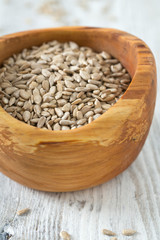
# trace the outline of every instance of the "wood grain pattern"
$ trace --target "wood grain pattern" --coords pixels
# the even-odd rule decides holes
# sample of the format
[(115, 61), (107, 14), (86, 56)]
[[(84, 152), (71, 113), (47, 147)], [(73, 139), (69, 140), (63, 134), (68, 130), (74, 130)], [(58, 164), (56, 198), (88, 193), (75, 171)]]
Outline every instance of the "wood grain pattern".
[(145, 43), (136, 37), (122, 31), (111, 29), (80, 27), (65, 27), (60, 28), (29, 31), (5, 36), (0, 38), (0, 62), (20, 50), (52, 40), (67, 41), (71, 40), (76, 42), (80, 45), (84, 45), (92, 47), (95, 51), (101, 51), (105, 50), (120, 60), (130, 73), (133, 78), (129, 87), (121, 99), (116, 104), (100, 117), (88, 125), (74, 130), (60, 131), (55, 132), (36, 128), (23, 123), (13, 118), (1, 108), (0, 111), (0, 166), (1, 171), (13, 179), (29, 187), (41, 190), (50, 191), (69, 191), (78, 190), (94, 186), (104, 182), (114, 177), (124, 170), (134, 161), (141, 149), (147, 136), (152, 119), (154, 109), (156, 94), (156, 69), (153, 55)]
[[(159, 186), (160, 178), (160, 117), (160, 83), (158, 87), (157, 103), (153, 120), (149, 135), (141, 152), (136, 160), (128, 169), (118, 176), (105, 184), (89, 189), (72, 193), (46, 193), (32, 190), (28, 188), (18, 184), (1, 174), (0, 175), (0, 228), (9, 223), (13, 227), (14, 233), (12, 240), (60, 240), (59, 233), (62, 229), (68, 231), (72, 236), (72, 240), (97, 240), (110, 239), (101, 235), (102, 228), (107, 228), (119, 233), (125, 228), (130, 228), (138, 230), (138, 234), (134, 236), (133, 240), (159, 240), (160, 232), (160, 190)], [(145, 0), (137, 0), (131, 1), (125, 0), (105, 1), (84, 1), (76, 0), (64, 1), (59, 0), (60, 7), (65, 10), (69, 9), (69, 14), (65, 16), (65, 20), (53, 21), (53, 18), (47, 15), (36, 14), (36, 8), (40, 6), (40, 1), (34, 1), (34, 8), (27, 8), (25, 4), (28, 0), (21, 1), (20, 0), (11, 1), (8, 5), (1, 1), (0, 14), (0, 35), (4, 34), (19, 31), (30, 28), (66, 25), (77, 25), (76, 21), (82, 25), (113, 27), (125, 30), (145, 40), (152, 50), (156, 58), (158, 74), (158, 83), (160, 76), (160, 31), (158, 27), (160, 23), (159, 11), (160, 3), (158, 0), (153, 0), (151, 4)], [(18, 218), (15, 210), (27, 207), (31, 207), (31, 214)], [(32, 26), (26, 24), (25, 19), (29, 17), (32, 21)], [(120, 234), (118, 236), (118, 240), (129, 240)], [(81, 1), (87, 7), (87, 11), (80, 6)], [(15, 13), (21, 6), (21, 10), (15, 17)]]

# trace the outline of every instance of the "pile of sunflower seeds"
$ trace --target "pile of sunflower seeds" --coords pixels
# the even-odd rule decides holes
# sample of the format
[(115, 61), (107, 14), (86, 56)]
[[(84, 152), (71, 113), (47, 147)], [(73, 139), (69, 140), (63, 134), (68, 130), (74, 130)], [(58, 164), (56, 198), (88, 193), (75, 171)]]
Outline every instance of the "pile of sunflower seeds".
[(44, 44), (38, 47), (34, 46), (30, 49), (25, 49), (20, 53), (16, 54), (4, 61), (3, 65), (0, 69), (0, 104), (8, 113), (19, 120), (36, 127), (52, 130), (67, 130), (77, 128), (87, 124), (98, 118), (112, 106), (123, 94), (128, 87), (131, 80), (130, 76), (120, 62), (105, 51), (99, 53), (95, 52), (89, 47), (80, 47), (74, 42), (69, 42), (61, 43), (57, 41), (53, 41)]

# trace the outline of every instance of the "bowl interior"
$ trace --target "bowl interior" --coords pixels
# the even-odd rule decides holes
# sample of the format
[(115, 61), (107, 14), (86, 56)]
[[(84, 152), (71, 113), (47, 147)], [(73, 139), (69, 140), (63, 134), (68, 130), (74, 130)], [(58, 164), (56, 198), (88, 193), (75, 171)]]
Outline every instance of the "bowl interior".
[[(83, 27), (66, 27), (64, 28), (35, 30), (17, 33), (5, 36), (0, 38), (0, 65), (2, 62), (13, 54), (21, 51), (25, 48), (30, 48), (33, 46), (38, 46), (45, 42), (48, 42), (53, 40), (57, 40), (61, 42), (73, 41), (77, 43), (81, 46), (87, 46), (93, 49), (98, 52), (105, 51), (109, 53), (116, 58), (120, 60), (120, 61), (131, 75), (132, 78), (135, 73), (137, 62), (137, 55), (136, 53), (130, 44), (130, 43), (126, 38), (126, 34), (124, 37), (121, 31), (115, 30), (95, 28)], [(12, 119), (16, 123), (16, 122), (23, 127), (25, 123), (18, 120), (14, 118), (2, 109), (5, 115)], [(30, 125), (25, 126), (32, 129), (36, 127)], [(94, 122), (99, 120), (104, 114), (102, 114), (98, 119), (94, 120)], [(86, 129), (87, 125), (80, 127)], [(74, 129), (71, 131), (76, 131), (79, 129)], [(44, 131), (43, 129), (35, 129), (39, 130)], [(67, 130), (64, 132), (68, 132)]]
[(12, 54), (20, 52), (22, 49), (40, 45), (45, 42), (56, 40), (63, 42), (70, 41), (74, 41), (81, 46), (87, 46), (93, 48), (96, 52), (104, 51), (108, 52), (116, 58), (120, 60), (120, 61), (128, 71), (132, 78), (136, 70), (137, 62), (136, 51), (131, 45), (130, 41), (127, 40), (127, 35), (123, 36), (122, 32), (117, 30), (118, 31), (113, 31), (105, 29), (105, 30), (97, 28), (88, 28), (90, 27), (82, 28), (73, 27), (71, 28), (49, 29), (35, 30), (29, 31), (8, 35), (4, 37), (0, 38), (0, 64), (7, 58), (11, 56)]

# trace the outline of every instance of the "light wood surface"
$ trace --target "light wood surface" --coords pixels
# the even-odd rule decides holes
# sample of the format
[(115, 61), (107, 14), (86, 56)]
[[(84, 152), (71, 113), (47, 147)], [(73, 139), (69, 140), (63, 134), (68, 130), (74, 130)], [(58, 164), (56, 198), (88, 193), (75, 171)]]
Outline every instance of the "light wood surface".
[[(136, 229), (139, 233), (132, 239), (139, 240), (155, 240), (159, 239), (160, 233), (160, 190), (159, 186), (160, 178), (160, 163), (159, 159), (160, 153), (160, 126), (159, 122), (160, 110), (159, 84), (158, 89), (157, 104), (152, 126), (148, 137), (146, 143), (137, 159), (127, 170), (117, 177), (105, 184), (88, 190), (72, 193), (45, 193), (32, 190), (18, 184), (1, 174), (0, 177), (0, 227), (4, 226), (8, 221), (13, 228), (14, 234), (13, 240), (44, 239), (50, 240), (51, 239), (59, 240), (59, 233), (61, 229), (66, 230), (73, 235), (73, 239), (84, 240), (110, 239), (102, 236), (101, 231), (103, 227), (119, 232), (124, 228), (128, 228)], [(160, 36), (158, 26), (160, 22), (159, 13), (159, 1), (153, 0), (151, 5), (144, 0), (138, 1), (117, 0), (111, 3), (104, 1), (97, 3), (90, 1), (87, 4), (91, 10), (91, 12), (86, 11), (81, 8), (77, 11), (78, 6), (77, 1), (74, 1), (66, 7), (73, 5), (73, 17), (65, 16), (66, 22), (53, 22), (51, 16), (37, 15), (34, 8), (31, 12), (29, 8), (25, 7), (13, 22), (13, 17), (20, 2), (15, 0), (9, 4), (1, 7), (0, 12), (1, 19), (0, 23), (1, 33), (9, 33), (33, 27), (45, 27), (72, 24), (77, 17), (80, 24), (119, 28), (138, 36), (147, 42), (156, 57), (159, 77), (160, 52), (159, 37)], [(32, 210), (29, 215), (19, 218), (15, 214), (17, 209), (21, 209), (29, 206)], [(32, 26), (27, 25), (24, 21), (29, 16), (34, 20)], [(109, 7), (102, 14), (101, 10), (105, 5)], [(120, 235), (117, 238), (121, 240), (132, 238), (125, 238)], [(35, 1), (38, 8), (40, 1)], [(7, 21), (4, 20), (7, 14)]]
[(0, 63), (11, 55), (31, 46), (38, 45), (51, 40), (56, 40), (65, 42), (71, 40), (76, 42), (82, 46), (88, 46), (99, 52), (104, 50), (120, 60), (127, 69), (131, 75), (132, 81), (125, 93), (118, 102), (100, 117), (91, 123), (83, 127), (77, 129), (64, 131), (52, 131), (35, 128), (19, 121), (11, 116), (0, 107), (0, 170), (5, 174), (14, 180), (29, 187), (40, 190), (56, 192), (71, 191), (79, 190), (94, 186), (107, 181), (116, 176), (124, 170), (134, 161), (142, 147), (147, 136), (152, 119), (154, 110), (156, 95), (156, 70), (154, 58), (151, 52), (144, 42), (134, 36), (118, 30), (102, 28), (82, 27), (64, 27), (42, 30), (29, 31), (8, 35), (0, 38)]

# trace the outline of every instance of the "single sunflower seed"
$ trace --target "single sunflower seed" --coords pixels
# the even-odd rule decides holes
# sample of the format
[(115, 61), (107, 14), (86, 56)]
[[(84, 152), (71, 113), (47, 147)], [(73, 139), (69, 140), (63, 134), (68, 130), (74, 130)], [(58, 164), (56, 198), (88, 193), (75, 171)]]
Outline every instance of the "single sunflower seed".
[(117, 234), (110, 230), (104, 229), (102, 230), (104, 231), (102, 231), (104, 235), (112, 236), (116, 236)]
[(122, 232), (123, 235), (127, 236), (131, 236), (135, 234), (137, 232), (135, 230), (129, 229), (124, 229)]
[(30, 210), (29, 208), (25, 208), (17, 211), (17, 215), (20, 216), (28, 213)]
[(60, 237), (65, 240), (70, 240), (71, 239), (69, 234), (65, 231), (61, 231), (60, 233)]

